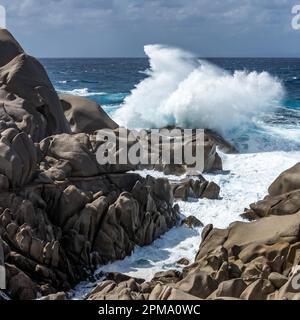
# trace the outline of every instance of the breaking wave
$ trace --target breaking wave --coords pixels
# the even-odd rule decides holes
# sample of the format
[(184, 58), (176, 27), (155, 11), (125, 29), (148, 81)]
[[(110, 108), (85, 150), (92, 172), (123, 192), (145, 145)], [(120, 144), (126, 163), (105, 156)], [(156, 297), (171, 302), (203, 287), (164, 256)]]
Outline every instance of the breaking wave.
[(129, 128), (155, 128), (169, 126), (179, 126), (185, 128), (209, 128), (217, 131), (234, 142), (238, 143), (240, 139), (239, 135), (241, 130), (245, 133), (250, 129), (254, 132), (257, 127), (260, 135), (262, 128), (262, 118), (282, 107), (282, 103), (285, 96), (285, 90), (280, 80), (266, 72), (249, 72), (245, 70), (231, 73), (216, 66), (204, 60), (200, 60), (190, 53), (176, 48), (172, 48), (160, 45), (146, 45), (145, 52), (149, 59), (150, 67), (147, 71), (147, 77), (134, 87), (130, 95), (125, 98), (124, 102), (114, 114), (114, 120), (118, 123)]

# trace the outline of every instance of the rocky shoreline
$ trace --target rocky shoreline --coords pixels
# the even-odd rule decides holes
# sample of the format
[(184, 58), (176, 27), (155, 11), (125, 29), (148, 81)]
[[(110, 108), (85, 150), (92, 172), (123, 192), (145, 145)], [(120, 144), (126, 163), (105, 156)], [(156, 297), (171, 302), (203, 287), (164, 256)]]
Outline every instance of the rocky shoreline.
[[(129, 165), (100, 165), (96, 158), (96, 150), (104, 141), (97, 139), (97, 130), (110, 129), (118, 135), (120, 128), (96, 103), (83, 98), (57, 94), (41, 64), (34, 58), (26, 54), (10, 33), (2, 29), (0, 36), (0, 250), (3, 254), (6, 276), (6, 290), (0, 291), (0, 299), (67, 299), (66, 293), (80, 281), (90, 277), (97, 266), (121, 259), (131, 254), (135, 246), (148, 245), (167, 231), (180, 223), (180, 209), (174, 200), (179, 199), (199, 198), (218, 199), (220, 190), (219, 186), (199, 176), (195, 179), (188, 178), (182, 181), (172, 181), (166, 178), (143, 177), (131, 172), (142, 167)], [(201, 246), (194, 262), (180, 272), (171, 270), (157, 274), (151, 281), (133, 278), (112, 272), (85, 298), (94, 300), (113, 299), (151, 300), (158, 299), (300, 299), (299, 290), (293, 289), (291, 284), (297, 272), (297, 266), (300, 262), (300, 204), (299, 197), (300, 181), (299, 177), (300, 167), (297, 165), (284, 173), (271, 185), (268, 196), (245, 211), (242, 216), (255, 222), (235, 222), (225, 230), (215, 229), (210, 224), (203, 229)], [(236, 152), (235, 148), (214, 132), (206, 130), (204, 164), (206, 171), (222, 170), (222, 161), (217, 152), (217, 146), (227, 152)], [(182, 174), (188, 168), (184, 166), (159, 164), (149, 168), (169, 174)], [(189, 216), (185, 222), (190, 226), (201, 223)], [(196, 143), (193, 134), (189, 141)]]
[[(99, 284), (87, 295), (86, 299), (95, 300), (112, 300), (116, 299), (129, 300), (196, 300), (200, 299), (227, 300), (300, 300), (299, 288), (300, 268), (300, 205), (297, 195), (299, 191), (299, 164), (284, 172), (272, 183), (269, 189), (269, 195), (263, 200), (251, 205), (242, 216), (257, 220), (251, 223), (245, 222), (234, 222), (226, 229), (215, 229), (212, 225), (208, 225), (203, 229), (200, 247), (193, 263), (183, 268), (182, 272), (175, 270), (157, 273), (151, 281), (146, 281), (129, 277), (118, 273), (110, 273), (106, 275), (107, 279)], [(180, 263), (184, 264), (189, 263), (183, 259)]]
[[(0, 30), (0, 77), (1, 81), (0, 94), (1, 104), (0, 137), (0, 223), (1, 249), (4, 253), (7, 287), (4, 293), (12, 299), (34, 299), (61, 291), (68, 291), (79, 281), (87, 278), (98, 265), (123, 258), (131, 253), (136, 245), (142, 246), (150, 243), (179, 222), (179, 208), (174, 203), (173, 191), (168, 179), (141, 178), (138, 174), (125, 173), (138, 167), (129, 165), (114, 165), (100, 166), (97, 161), (95, 151), (102, 142), (97, 140), (97, 130), (104, 129), (118, 130), (118, 127), (96, 103), (81, 98), (64, 95), (58, 96), (41, 64), (34, 58), (27, 55), (10, 33), (6, 30)], [(213, 141), (207, 138), (207, 163), (211, 166), (221, 166)], [(207, 188), (207, 182), (203, 181), (202, 188), (203, 193)], [(206, 194), (214, 192), (207, 190)]]

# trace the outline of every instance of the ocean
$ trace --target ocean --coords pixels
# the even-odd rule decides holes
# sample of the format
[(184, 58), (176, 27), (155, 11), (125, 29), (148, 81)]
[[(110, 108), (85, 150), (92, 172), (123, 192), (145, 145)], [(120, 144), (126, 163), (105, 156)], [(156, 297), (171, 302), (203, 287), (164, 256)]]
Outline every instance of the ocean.
[[(231, 155), (220, 152), (223, 162), (224, 171), (213, 174), (204, 174), (205, 178), (217, 182), (221, 188), (221, 197), (217, 200), (200, 199), (196, 201), (179, 202), (182, 216), (194, 215), (205, 224), (212, 223), (215, 227), (224, 228), (234, 221), (242, 220), (239, 216), (248, 205), (265, 197), (270, 183), (283, 171), (300, 161), (300, 59), (238, 58), (221, 58), (199, 59), (193, 55), (182, 50), (160, 46), (148, 46), (144, 48), (149, 58), (63, 59), (40, 59), (47, 71), (57, 91), (82, 96), (97, 101), (119, 124), (129, 127), (160, 127), (166, 125), (178, 125), (182, 127), (210, 128), (218, 131), (227, 139), (236, 145), (241, 153)], [(199, 246), (202, 228), (190, 229), (184, 226), (177, 226), (150, 245), (142, 248), (137, 247), (131, 256), (99, 268), (94, 277), (101, 279), (101, 271), (115, 271), (150, 280), (156, 271), (181, 268), (175, 263), (181, 258), (186, 258), (192, 263)], [(97, 280), (93, 281), (81, 282), (74, 290), (74, 298), (80, 298), (96, 284)], [(163, 176), (160, 172), (141, 171), (141, 175)], [(185, 177), (170, 177), (175, 180)]]
[[(56, 89), (60, 91), (89, 98), (97, 102), (118, 122), (129, 127), (153, 127), (171, 124), (177, 124), (181, 126), (201, 128), (205, 126), (218, 131), (238, 147), (241, 152), (271, 151), (285, 151), (298, 150), (300, 146), (300, 134), (298, 127), (300, 120), (300, 59), (237, 58), (219, 58), (200, 60), (210, 63), (213, 67), (217, 66), (220, 73), (226, 72), (226, 76), (218, 74), (210, 74), (211, 70), (196, 73), (197, 66), (187, 66), (177, 57), (172, 57), (175, 61), (166, 67), (162, 61), (155, 61), (154, 57), (150, 62), (160, 64), (153, 73), (149, 75), (149, 59), (143, 58), (55, 59), (41, 59)], [(193, 72), (198, 79), (187, 79)], [(123, 113), (117, 112), (124, 103)], [(159, 79), (164, 77), (178, 80)], [(175, 113), (178, 119), (172, 118)], [(129, 112), (133, 117), (128, 116)], [(185, 115), (190, 115), (190, 119)]]

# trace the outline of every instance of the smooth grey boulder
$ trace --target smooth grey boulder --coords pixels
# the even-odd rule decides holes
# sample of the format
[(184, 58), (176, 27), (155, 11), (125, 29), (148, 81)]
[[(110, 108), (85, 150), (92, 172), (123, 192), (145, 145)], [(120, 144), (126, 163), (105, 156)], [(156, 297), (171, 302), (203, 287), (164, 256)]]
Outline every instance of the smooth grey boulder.
[(71, 129), (73, 133), (92, 133), (97, 130), (106, 129), (115, 129), (119, 127), (96, 102), (81, 97), (64, 94), (59, 94), (60, 101), (64, 111), (64, 113), (70, 125)]

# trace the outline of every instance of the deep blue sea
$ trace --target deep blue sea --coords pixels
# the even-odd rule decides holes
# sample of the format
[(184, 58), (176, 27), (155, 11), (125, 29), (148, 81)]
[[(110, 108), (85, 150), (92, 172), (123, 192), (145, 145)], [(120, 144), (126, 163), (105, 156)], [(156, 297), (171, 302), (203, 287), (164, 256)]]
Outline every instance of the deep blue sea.
[(119, 106), (127, 95), (129, 95), (134, 86), (147, 76), (142, 72), (149, 67), (148, 60), (142, 58), (138, 59), (134, 58), (130, 59), (108, 58), (101, 58), (97, 59), (40, 59), (45, 67), (52, 82), (57, 90), (69, 92), (78, 95), (84, 96), (96, 101), (103, 106), (108, 112)]
[[(272, 149), (279, 150), (291, 150), (300, 149), (300, 131), (298, 127), (300, 123), (300, 59), (243, 58), (215, 58), (206, 60), (232, 74), (238, 70), (250, 73), (254, 71), (258, 73), (265, 72), (282, 83), (285, 93), (278, 108), (278, 101), (274, 102), (274, 110), (262, 113), (256, 120), (255, 124), (244, 130), (245, 125), (243, 121), (231, 130), (226, 127), (226, 135), (243, 150), (258, 151), (255, 149), (268, 150)], [(99, 103), (111, 116), (123, 103), (125, 98), (130, 95), (135, 86), (147, 79), (149, 75), (146, 71), (150, 66), (151, 59), (143, 58), (101, 58), (97, 59), (40, 59), (47, 71), (56, 89), (60, 91), (86, 97)], [(153, 57), (155, 70), (153, 85), (146, 83), (130, 104), (125, 113), (136, 113), (144, 108), (146, 113), (153, 108), (153, 114), (147, 117), (157, 119), (170, 118), (170, 114), (159, 116), (156, 107), (160, 104), (159, 97), (163, 100), (164, 85), (169, 86), (171, 81), (165, 80), (167, 84), (159, 83), (163, 77), (177, 77), (176, 72), (180, 73), (182, 68), (180, 59), (165, 67), (166, 62)], [(259, 87), (255, 88), (255, 82), (266, 81), (250, 78), (245, 81), (244, 87), (236, 93), (232, 87), (236, 85), (236, 81), (232, 83), (228, 89), (222, 83), (217, 87), (215, 92), (210, 93), (212, 98), (220, 96), (216, 108), (222, 108), (222, 100), (226, 101), (223, 112), (226, 116), (226, 108), (229, 112), (240, 113), (239, 108), (243, 110), (243, 105), (249, 103), (249, 98), (240, 91), (248, 92), (249, 97), (269, 103), (274, 98), (269, 91), (276, 90), (269, 84), (259, 83)], [(198, 82), (200, 90), (206, 90), (205, 95), (190, 102), (191, 112), (201, 115), (196, 108), (203, 106), (203, 99), (210, 100), (208, 84), (204, 88), (200, 88), (202, 76), (187, 91), (187, 97), (195, 94)], [(180, 81), (172, 85), (182, 88), (180, 92), (184, 95), (184, 79), (179, 76)], [(231, 102), (226, 95), (226, 91), (232, 92), (235, 100)], [(134, 121), (143, 124), (143, 120), (140, 114)], [(251, 129), (254, 133), (254, 145), (249, 137)], [(175, 108), (178, 115), (178, 109), (183, 109), (187, 106), (180, 104)], [(205, 81), (213, 86), (213, 82), (206, 76)], [(205, 113), (213, 106), (207, 104)], [(214, 118), (218, 117), (219, 111), (215, 110)], [(244, 115), (246, 117), (253, 117), (253, 113)], [(242, 131), (237, 137), (236, 130)], [(180, 100), (176, 91), (176, 101)], [(267, 127), (261, 126), (262, 121)], [(264, 100), (264, 95), (268, 96), (271, 95)], [(199, 100), (199, 106), (195, 105)], [(259, 106), (257, 108), (259, 114)]]
[[(80, 93), (81, 89), (83, 94), (103, 105), (114, 106), (118, 106), (137, 84), (146, 77), (145, 70), (149, 68), (149, 63), (147, 58), (110, 58), (88, 59), (62, 59), (40, 59), (47, 71), (56, 89), (66, 91), (74, 91)], [(246, 58), (212, 58), (207, 60), (231, 72), (237, 70), (260, 71), (266, 71), (282, 80), (288, 94), (286, 104), (292, 108), (300, 108), (300, 59)]]

